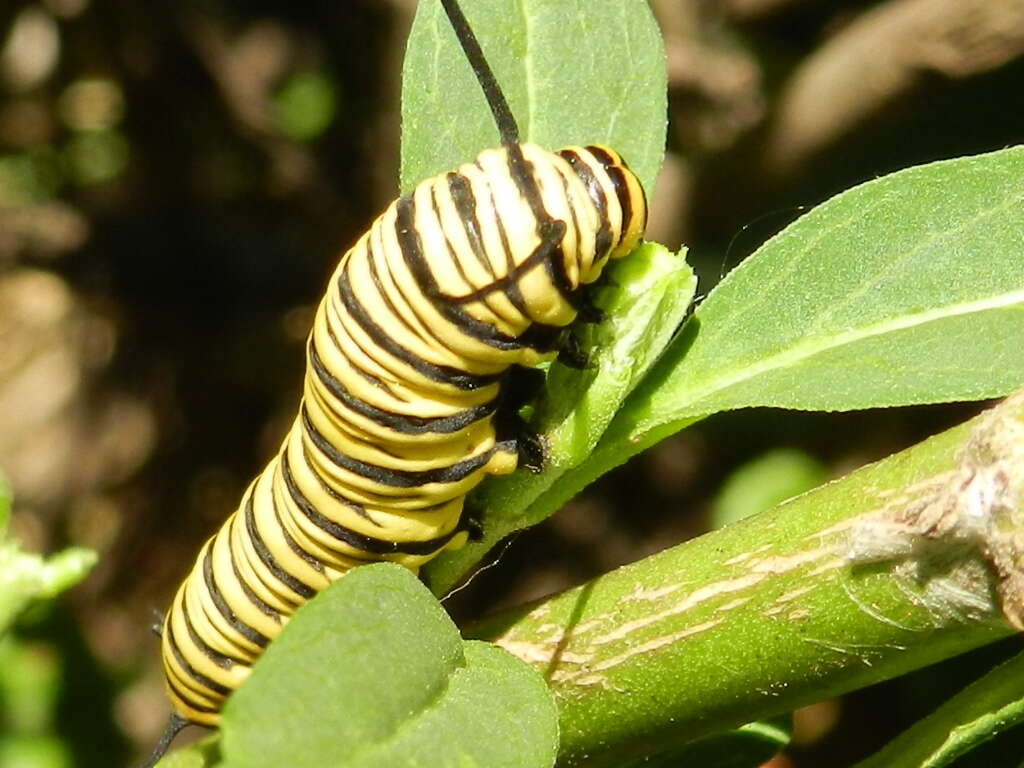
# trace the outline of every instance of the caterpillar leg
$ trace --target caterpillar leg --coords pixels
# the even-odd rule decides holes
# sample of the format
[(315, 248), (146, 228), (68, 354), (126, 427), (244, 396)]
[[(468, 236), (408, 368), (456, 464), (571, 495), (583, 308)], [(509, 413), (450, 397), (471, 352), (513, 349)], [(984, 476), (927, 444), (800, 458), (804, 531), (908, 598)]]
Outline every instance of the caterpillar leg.
[(517, 466), (526, 468), (533, 472), (539, 472), (543, 468), (545, 455), (543, 440), (526, 423), (519, 413), (523, 406), (537, 399), (543, 390), (546, 376), (543, 370), (528, 367), (516, 366), (509, 370), (503, 383), (501, 405), (495, 419), (495, 426), (498, 450), (517, 457)]
[(502, 407), (512, 412), (517, 412), (524, 406), (538, 399), (543, 390), (546, 378), (545, 372), (537, 368), (514, 366), (509, 372), (502, 388)]
[(459, 526), (463, 530), (467, 531), (469, 541), (477, 542), (482, 541), (484, 530), (482, 519), (483, 514), (483, 510), (479, 507), (471, 503), (468, 500), (463, 510)]
[(568, 334), (568, 328), (534, 323), (519, 337), (519, 341), (540, 353), (556, 352), (564, 346), (565, 338)]
[(519, 465), (536, 474), (542, 471), (546, 462), (547, 451), (545, 442), (542, 436), (531, 429), (521, 420), (520, 430), (516, 440), (517, 449), (519, 457)]
[[(588, 363), (587, 356), (582, 350), (578, 341), (569, 328), (564, 328), (535, 324), (519, 338), (524, 344), (541, 353), (550, 352), (557, 352), (557, 360), (570, 368), (585, 369)], [(591, 318), (584, 321), (588, 322), (599, 322), (603, 318), (602, 311), (594, 305), (590, 305), (592, 311)]]
[(575, 335), (567, 334), (566, 338), (558, 354), (557, 361), (568, 367), (583, 371), (589, 367), (589, 357), (580, 344), (579, 340)]
[(542, 437), (530, 428), (517, 412), (507, 410), (498, 414), (495, 425), (498, 438), (496, 445), (500, 451), (515, 454), (517, 458), (517, 466), (525, 468), (534, 473), (539, 473), (544, 467), (546, 455), (545, 445)]
[(569, 295), (569, 302), (577, 312), (577, 321), (585, 323), (599, 323), (604, 320), (605, 314), (594, 302), (593, 293), (591, 290), (580, 290), (575, 293)]

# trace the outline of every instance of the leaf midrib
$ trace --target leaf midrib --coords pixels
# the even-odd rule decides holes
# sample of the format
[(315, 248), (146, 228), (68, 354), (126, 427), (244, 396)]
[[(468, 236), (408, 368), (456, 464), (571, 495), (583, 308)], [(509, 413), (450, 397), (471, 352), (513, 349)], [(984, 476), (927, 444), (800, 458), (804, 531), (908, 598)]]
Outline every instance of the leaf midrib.
[(530, 17), (527, 11), (527, 0), (523, 0), (516, 4), (519, 10), (522, 22), (524, 46), (523, 59), (524, 80), (526, 93), (526, 116), (516, 116), (519, 121), (522, 135), (521, 140), (531, 140), (534, 132), (533, 117), (535, 113), (535, 108), (536, 89), (534, 72), (536, 63), (531, 60), (533, 48), (530, 43)]

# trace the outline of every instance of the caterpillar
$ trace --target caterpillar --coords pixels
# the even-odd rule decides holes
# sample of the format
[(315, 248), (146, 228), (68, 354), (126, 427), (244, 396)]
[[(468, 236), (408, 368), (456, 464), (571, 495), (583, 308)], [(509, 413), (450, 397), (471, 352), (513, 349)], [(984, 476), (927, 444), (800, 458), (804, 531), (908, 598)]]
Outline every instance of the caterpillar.
[(162, 659), (173, 715), (150, 764), (157, 760), (179, 729), (190, 723), (216, 727), (225, 698), (247, 678), (252, 664), (301, 604), (358, 564), (388, 560), (415, 570), (443, 550), (463, 545), (471, 527), (464, 515), (465, 497), (485, 476), (511, 473), (518, 464), (537, 464), (533, 445), (516, 414), (522, 403), (514, 383), (519, 372), (556, 357), (565, 347), (568, 327), (588, 309), (583, 289), (599, 277), (607, 261), (627, 255), (641, 240), (648, 212), (642, 185), (615, 151), (602, 146), (570, 147), (553, 153), (519, 140), (518, 126), (456, 0), (441, 3), (483, 90), (501, 135), (501, 144), (455, 170), (424, 181), (389, 206), (341, 258), (318, 309), (306, 347), (307, 366), (299, 412), (280, 449), (245, 493), (238, 508), (201, 550), (193, 568), (177, 592), (160, 628)]

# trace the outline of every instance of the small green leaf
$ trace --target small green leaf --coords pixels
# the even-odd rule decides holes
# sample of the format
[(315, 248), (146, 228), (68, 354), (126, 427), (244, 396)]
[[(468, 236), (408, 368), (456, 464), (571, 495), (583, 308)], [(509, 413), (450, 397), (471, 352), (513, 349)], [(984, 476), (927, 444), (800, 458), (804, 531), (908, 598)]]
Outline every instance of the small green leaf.
[(714, 500), (711, 512), (712, 528), (718, 528), (770, 508), (790, 498), (810, 490), (824, 482), (827, 476), (823, 465), (807, 453), (793, 449), (776, 449), (763, 454), (741, 466), (728, 477)]
[(790, 743), (789, 717), (776, 721), (760, 721), (748, 724), (737, 729), (700, 739), (669, 753), (645, 759), (635, 765), (646, 768), (679, 768), (683, 766), (699, 766), (703, 768), (756, 768), (762, 766)]
[(321, 135), (330, 125), (336, 114), (336, 100), (334, 82), (323, 73), (313, 71), (294, 74), (274, 97), (273, 103), (275, 120), (280, 130), (290, 137), (298, 141), (310, 141)]
[[(660, 33), (646, 0), (464, 0), (461, 4), (518, 122), (522, 139), (552, 150), (571, 145), (601, 143), (614, 147), (629, 162), (650, 196), (664, 151), (666, 123), (666, 80), (665, 59)], [(470, 161), (482, 150), (500, 144), (496, 126), (476, 80), (438, 0), (421, 0), (410, 35), (403, 69), (401, 190), (407, 193), (416, 183)]]
[[(71, 548), (45, 559), (38, 555), (21, 552), (15, 543), (0, 538), (0, 636), (5, 631), (20, 612), (34, 599), (52, 598), (80, 581), (94, 565), (97, 559), (95, 552), (80, 548)], [(0, 532), (8, 517), (10, 497), (9, 492), (0, 480)]]
[(409, 571), (388, 563), (357, 568), (302, 607), (255, 665), (250, 679), (229, 699), (224, 711), (222, 746), (225, 763), (233, 768), (267, 768), (288, 765), (351, 767), (432, 765), (525, 768), (553, 765), (557, 741), (557, 714), (542, 679), (527, 665), (500, 651), (479, 643), (464, 644), (455, 627), (434, 598)]
[(1021, 680), (1024, 673), (1024, 654), (1020, 654), (991, 671), (949, 700), (933, 713), (904, 732), (879, 752), (858, 764), (855, 768), (946, 768), (955, 764), (957, 760), (999, 735), (1024, 724), (1024, 700), (1021, 689)]

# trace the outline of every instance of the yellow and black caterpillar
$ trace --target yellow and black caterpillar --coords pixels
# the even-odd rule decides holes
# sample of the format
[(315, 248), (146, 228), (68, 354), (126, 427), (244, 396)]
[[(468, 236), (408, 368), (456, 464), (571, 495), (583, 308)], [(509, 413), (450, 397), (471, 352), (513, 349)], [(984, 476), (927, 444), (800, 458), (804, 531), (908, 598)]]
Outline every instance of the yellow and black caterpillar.
[[(510, 365), (535, 365), (557, 353), (530, 344), (530, 330), (568, 326), (576, 316), (573, 293), (598, 277), (607, 259), (630, 253), (643, 231), (647, 211), (640, 184), (614, 151), (597, 147), (564, 149), (557, 154), (527, 144), (484, 151), (474, 163), (421, 183), (412, 193), (393, 202), (340, 262), (318, 311), (308, 343), (304, 395), (295, 422), (280, 451), (245, 493), (239, 508), (204, 547), (163, 622), (163, 657), (170, 695), (177, 713), (193, 723), (216, 724), (223, 699), (246, 678), (251, 663), (299, 605), (357, 564), (389, 559), (414, 569), (445, 548), (462, 544), (467, 533), (459, 526), (465, 495), (487, 475), (511, 473), (518, 461), (515, 438), (500, 439), (495, 426)], [(528, 184), (516, 179), (509, 153), (520, 152), (531, 175)], [(543, 230), (554, 230), (558, 240), (544, 238)]]
[(466, 494), (486, 476), (512, 472), (523, 453), (512, 424), (517, 406), (508, 385), (514, 370), (552, 359), (582, 306), (580, 289), (597, 279), (608, 260), (629, 254), (642, 236), (648, 214), (642, 186), (615, 151), (597, 146), (567, 148), (555, 153), (519, 141), (515, 124), (454, 0), (444, 2), (498, 120), (504, 142), (454, 171), (427, 180), (391, 204), (354, 246), (342, 256), (317, 313), (307, 347), (307, 367), (300, 411), (280, 450), (246, 492), (238, 509), (203, 547), (191, 573), (179, 589), (162, 625), (162, 654), (175, 722), (217, 725), (223, 700), (247, 678), (252, 663), (302, 603), (356, 565), (388, 559), (415, 570), (445, 548), (461, 546), (468, 533), (462, 514)]

